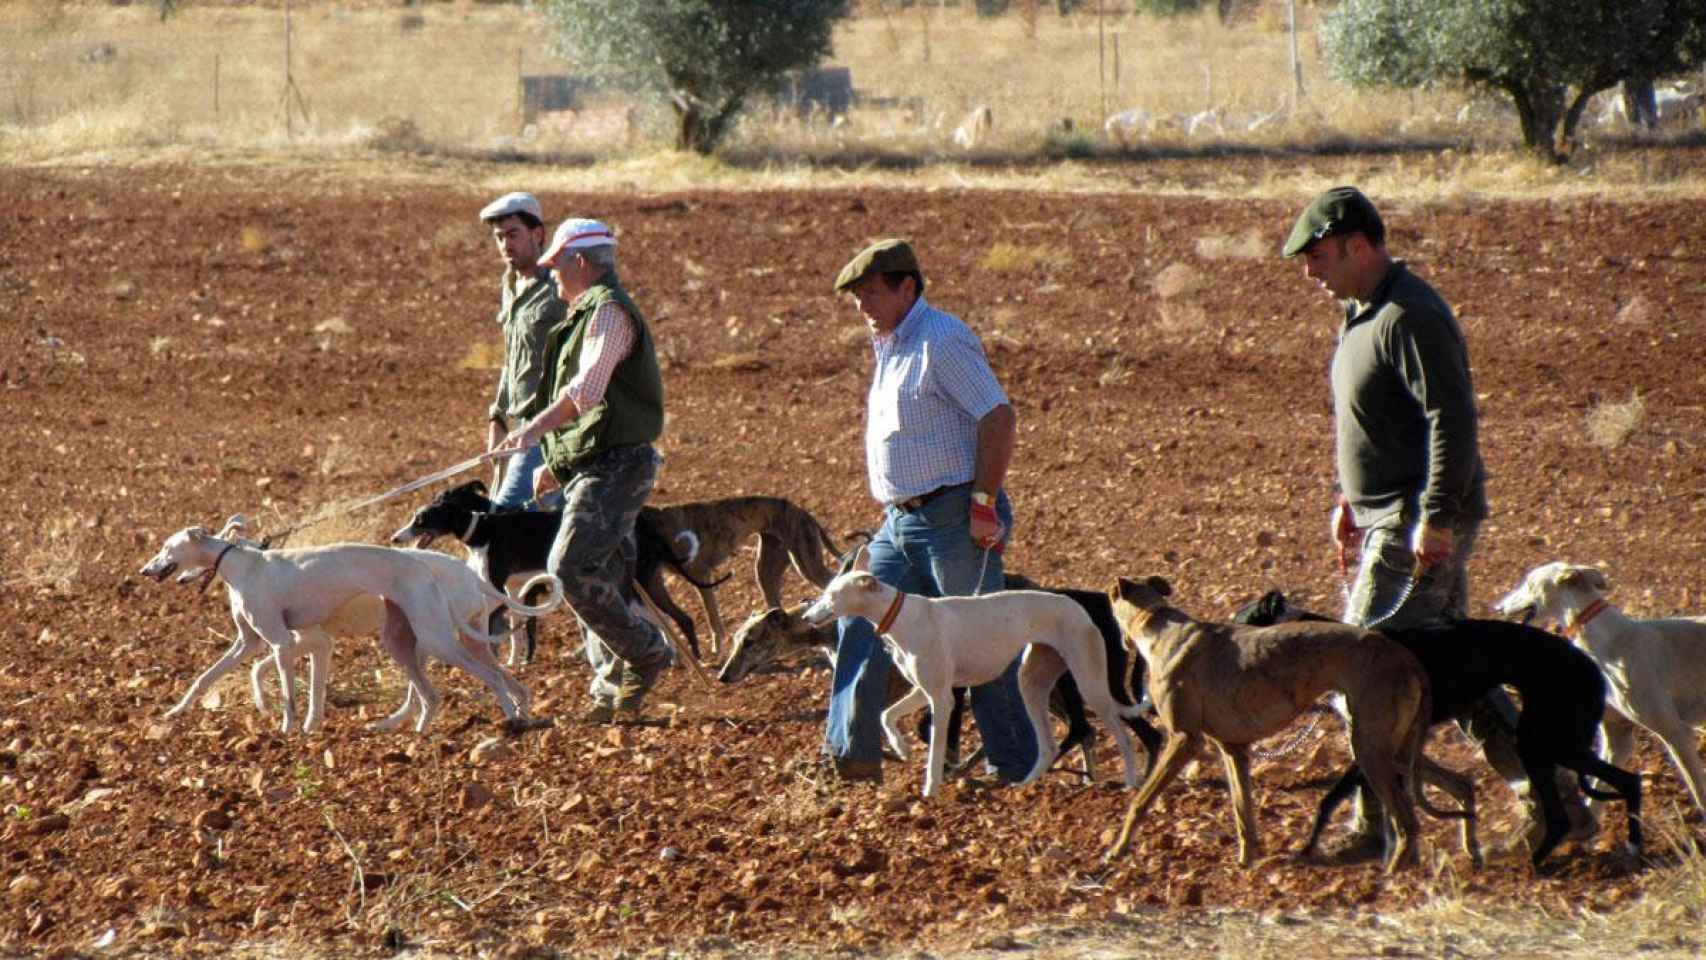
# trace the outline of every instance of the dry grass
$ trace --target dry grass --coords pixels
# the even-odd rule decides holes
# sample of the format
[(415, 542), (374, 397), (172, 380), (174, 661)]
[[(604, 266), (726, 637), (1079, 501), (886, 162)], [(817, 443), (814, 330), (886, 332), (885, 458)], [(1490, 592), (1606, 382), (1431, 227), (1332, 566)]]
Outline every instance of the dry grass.
[(1046, 245), (1016, 244), (1005, 242), (997, 242), (990, 247), (979, 261), (979, 266), (985, 270), (998, 273), (1008, 273), (1034, 271), (1040, 268), (1061, 268), (1070, 264), (1070, 253), (1065, 247)]
[(8, 582), (17, 584), (43, 586), (62, 592), (70, 591), (82, 570), (82, 562), (92, 531), (100, 522), (97, 517), (85, 517), (63, 508), (49, 515), (37, 530), (21, 560), (18, 572), (20, 576)]
[[(523, 172), (539, 189), (787, 188), (852, 183), (1080, 190), (1132, 189), (1131, 183), (1059, 157), (1166, 159), (1239, 151), (1284, 151), (1291, 157), (1261, 183), (1216, 184), (1212, 177), (1143, 183), (1145, 189), (1296, 198), (1328, 180), (1353, 179), (1384, 195), (1419, 198), (1518, 193), (1603, 193), (1631, 188), (1669, 194), (1706, 195), (1706, 179), (1684, 159), (1651, 152), (1593, 154), (1563, 169), (1505, 151), (1431, 149), (1438, 146), (1509, 146), (1515, 126), (1506, 119), (1458, 124), (1463, 95), (1453, 92), (1365, 93), (1335, 84), (1319, 61), (1308, 7), (1300, 46), (1305, 97), (1292, 105), (1288, 36), (1273, 13), (1228, 30), (1211, 16), (1164, 19), (1130, 15), (1041, 16), (1029, 34), (1021, 16), (977, 19), (969, 7), (886, 6), (837, 28), (832, 63), (849, 66), (862, 102), (837, 126), (761, 109), (744, 119), (720, 160), (672, 153), (667, 111), (643, 108), (633, 138), (601, 138), (596, 150), (574, 137), (529, 136), (519, 110), (519, 75), (573, 72), (539, 43), (537, 7), (435, 4), (406, 9), (298, 1), (292, 20), (291, 88), (285, 85), (282, 9), (189, 4), (164, 24), (146, 6), (22, 0), (0, 7), (0, 29), (16, 39), (0, 59), (0, 161), (25, 163), (102, 162), (279, 162), (279, 158), (368, 158), (382, 152), (387, 164), (327, 168), (327, 176), (410, 176), (405, 158), (419, 154), (510, 161), (501, 171), (473, 174), (506, 189)], [(1122, 145), (1102, 133), (1105, 114), (1138, 107), (1154, 118), (1153, 130)], [(952, 144), (953, 125), (977, 104), (991, 106), (995, 127), (971, 152)], [(1380, 168), (1340, 156), (1360, 146), (1388, 152)], [(1214, 109), (1216, 127), (1189, 133), (1190, 115)], [(267, 236), (246, 229), (243, 247), (263, 250)], [(537, 173), (515, 169), (514, 161), (538, 163)], [(89, 57), (110, 44), (111, 58)]]
[(1610, 450), (1622, 445), (1640, 426), (1645, 414), (1645, 404), (1638, 392), (1633, 392), (1628, 402), (1599, 401), (1589, 412), (1586, 419), (1586, 428), (1590, 442), (1603, 449)]

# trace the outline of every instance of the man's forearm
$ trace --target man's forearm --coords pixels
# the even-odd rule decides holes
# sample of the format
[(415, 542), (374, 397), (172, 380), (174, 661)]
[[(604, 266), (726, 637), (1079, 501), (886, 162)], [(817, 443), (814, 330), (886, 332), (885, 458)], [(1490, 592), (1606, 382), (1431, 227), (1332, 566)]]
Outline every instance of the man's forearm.
[(977, 428), (977, 444), (974, 489), (994, 494), (1000, 489), (1010, 468), (1016, 445), (1016, 415), (1010, 404), (1002, 404), (992, 409), (979, 420)]

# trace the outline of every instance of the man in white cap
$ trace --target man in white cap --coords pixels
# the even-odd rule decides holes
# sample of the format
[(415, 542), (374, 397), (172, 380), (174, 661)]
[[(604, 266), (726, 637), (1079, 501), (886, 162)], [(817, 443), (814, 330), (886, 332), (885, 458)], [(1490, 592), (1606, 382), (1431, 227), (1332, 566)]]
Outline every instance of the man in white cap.
[[(486, 444), (490, 451), (508, 434), (510, 422), (520, 419), (537, 390), (544, 365), (545, 340), (550, 330), (563, 320), (566, 305), (558, 295), (548, 270), (538, 263), (546, 238), (541, 206), (531, 193), (513, 192), (497, 198), (480, 211), (480, 219), (489, 226), (505, 269), (501, 283), (500, 304), (496, 319), (505, 340), (504, 360), (493, 401), (489, 408)], [(542, 451), (537, 447), (517, 453), (500, 463), (499, 480), (491, 498), (498, 507), (524, 507), (533, 500), (533, 475), (542, 463)]]
[[(549, 569), (562, 579), (567, 597), (588, 638), (588, 655), (595, 668), (589, 721), (607, 723), (619, 713), (637, 716), (643, 699), (670, 661), (668, 650), (658, 628), (631, 612), (623, 598), (635, 570), (634, 524), (654, 485), (662, 459), (654, 446), (663, 426), (663, 384), (653, 341), (641, 312), (620, 284), (616, 268), (616, 238), (608, 226), (596, 220), (570, 219), (560, 225), (538, 264), (550, 270), (560, 298), (568, 305), (565, 319), (550, 331), (546, 341), (544, 369), (538, 391), (526, 407), (527, 418), (493, 449), (499, 453), (543, 448), (543, 466), (534, 477), (538, 494), (560, 485), (564, 498), (564, 518), (551, 549)], [(599, 656), (605, 650), (620, 661), (619, 682), (607, 676), (616, 666)]]

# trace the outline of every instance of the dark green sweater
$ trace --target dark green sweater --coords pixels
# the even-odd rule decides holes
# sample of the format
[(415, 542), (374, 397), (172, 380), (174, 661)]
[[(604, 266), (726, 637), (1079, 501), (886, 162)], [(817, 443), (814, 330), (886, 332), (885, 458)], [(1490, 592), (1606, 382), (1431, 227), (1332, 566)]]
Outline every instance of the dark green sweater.
[(1352, 506), (1357, 526), (1367, 528), (1399, 516), (1406, 526), (1422, 519), (1447, 527), (1457, 519), (1486, 517), (1485, 471), (1478, 447), (1478, 417), (1465, 339), (1449, 307), (1432, 287), (1397, 260), (1368, 303), (1348, 302), (1331, 371), (1336, 427), (1336, 461), (1340, 484)]

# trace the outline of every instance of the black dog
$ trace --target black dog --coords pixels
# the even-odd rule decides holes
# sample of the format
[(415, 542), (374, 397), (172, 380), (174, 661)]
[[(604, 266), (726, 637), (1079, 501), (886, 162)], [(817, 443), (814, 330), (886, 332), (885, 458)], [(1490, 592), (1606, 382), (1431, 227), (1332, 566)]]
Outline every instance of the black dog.
[[(1641, 848), (1639, 777), (1599, 759), (1592, 746), (1605, 709), (1606, 682), (1598, 667), (1587, 655), (1563, 639), (1539, 629), (1506, 621), (1466, 619), (1436, 626), (1382, 629), (1378, 631), (1407, 647), (1423, 665), (1432, 690), (1432, 725), (1466, 714), (1473, 704), (1498, 685), (1510, 685), (1521, 696), (1522, 708), (1517, 730), (1517, 749), (1524, 770), (1545, 816), (1546, 834), (1531, 856), (1536, 868), (1568, 833), (1569, 825), (1554, 775), (1558, 765), (1576, 772), (1582, 791), (1598, 799), (1624, 799), (1629, 820), (1629, 846), (1637, 856)], [(1234, 622), (1261, 627), (1291, 620), (1331, 620), (1290, 605), (1279, 591), (1271, 591), (1237, 611)], [(1323, 799), (1301, 855), (1309, 854), (1334, 809), (1362, 781), (1360, 770), (1353, 764)], [(1610, 785), (1616, 793), (1604, 793), (1588, 786), (1589, 775)]]
[[(1067, 596), (1083, 607), (1103, 636), (1107, 660), (1107, 675), (1112, 697), (1120, 704), (1127, 705), (1140, 701), (1144, 687), (1144, 664), (1141, 657), (1133, 655), (1128, 684), (1128, 658), (1122, 635), (1107, 594), (1095, 591), (1045, 588), (1018, 574), (1007, 574), (1004, 579), (1004, 590), (1040, 590)], [(1089, 769), (1089, 753), (1095, 733), (1086, 718), (1084, 700), (1070, 672), (1062, 675), (1051, 693), (1051, 707), (1068, 721), (1068, 731), (1057, 752), (1057, 762), (1076, 746), (1083, 751)], [(1155, 764), (1163, 737), (1155, 727), (1140, 717), (1129, 717), (1124, 719), (1147, 752), (1145, 779)], [(951, 758), (959, 756), (961, 731), (966, 704), (966, 688), (956, 688), (949, 726), (947, 755)], [(929, 714), (926, 710), (919, 726), (920, 739), (929, 742)], [(976, 759), (975, 755), (956, 767), (961, 768)]]
[[(480, 557), (480, 565), (490, 583), (501, 589), (511, 576), (545, 570), (549, 552), (562, 518), (562, 510), (544, 511), (495, 510), (482, 481), (474, 480), (449, 489), (415, 512), (410, 521), (390, 538), (393, 544), (412, 543), (423, 548), (442, 535), (455, 536)], [(642, 511), (635, 527), (636, 551), (635, 582), (659, 609), (676, 622), (696, 659), (700, 653), (693, 621), (670, 597), (661, 575), (666, 566), (698, 587), (713, 587), (722, 581), (704, 585), (683, 571), (674, 552)], [(532, 663), (536, 647), (536, 628), (533, 620), (526, 623), (526, 662)]]

